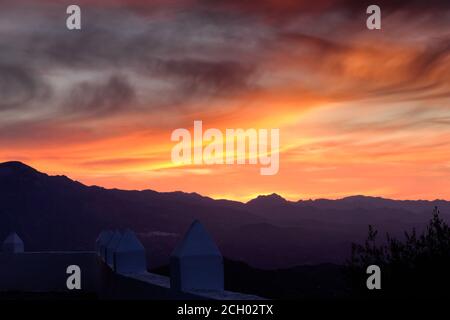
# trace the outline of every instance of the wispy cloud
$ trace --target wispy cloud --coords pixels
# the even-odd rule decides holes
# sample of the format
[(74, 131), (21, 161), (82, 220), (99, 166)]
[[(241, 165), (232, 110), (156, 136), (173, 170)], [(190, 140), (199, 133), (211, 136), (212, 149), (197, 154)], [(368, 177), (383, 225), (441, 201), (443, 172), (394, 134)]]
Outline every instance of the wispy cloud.
[[(365, 29), (366, 3), (354, 0), (282, 1), (188, 0), (158, 1), (79, 1), (83, 14), (83, 29), (79, 33), (65, 30), (65, 1), (0, 0), (0, 152), (0, 158), (7, 160), (14, 154), (39, 167), (68, 174), (88, 183), (127, 188), (178, 189), (243, 198), (250, 194), (275, 192), (312, 197), (339, 194), (386, 192), (393, 196), (433, 195), (426, 185), (435, 185), (439, 178), (431, 172), (450, 159), (447, 149), (449, 139), (450, 71), (450, 5), (448, 1), (379, 1), (382, 11), (382, 30), (373, 32)], [(280, 175), (263, 180), (249, 167), (174, 168), (170, 163), (170, 133), (175, 128), (192, 126), (192, 120), (203, 120), (206, 126), (220, 128), (278, 127), (282, 133), (282, 147)], [(383, 172), (384, 185), (368, 170)], [(446, 182), (448, 171), (439, 169)]]

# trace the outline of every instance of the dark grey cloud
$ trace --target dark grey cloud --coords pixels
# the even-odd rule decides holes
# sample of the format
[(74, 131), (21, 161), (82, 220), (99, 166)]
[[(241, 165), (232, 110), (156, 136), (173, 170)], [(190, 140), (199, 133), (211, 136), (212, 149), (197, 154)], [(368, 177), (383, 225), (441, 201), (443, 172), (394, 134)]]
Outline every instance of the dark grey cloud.
[(169, 77), (177, 78), (181, 80), (181, 85), (185, 94), (192, 93), (198, 93), (202, 94), (206, 92), (212, 93), (219, 96), (227, 96), (237, 91), (249, 89), (249, 79), (255, 68), (251, 65), (244, 65), (232, 60), (214, 61), (213, 62), (196, 59), (181, 59), (179, 60), (159, 60), (154, 67), (154, 71), (158, 72)]
[(50, 95), (49, 88), (45, 86), (42, 80), (33, 70), (21, 66), (0, 64), (0, 111), (16, 108), (21, 108), (37, 100), (41, 101)]
[(369, 6), (375, 4), (381, 7), (389, 13), (400, 10), (415, 13), (427, 11), (439, 12), (450, 7), (448, 0), (379, 0), (375, 2), (371, 0), (315, 0), (317, 1), (303, 0), (294, 1), (288, 0), (281, 0), (277, 1), (269, 0), (262, 0), (258, 1), (248, 0), (199, 0), (198, 3), (213, 10), (244, 13), (242, 14), (261, 16), (265, 18), (268, 23), (282, 23), (288, 19), (292, 19), (299, 14), (305, 14), (314, 13), (321, 14), (325, 12), (338, 10), (358, 14)]
[[(140, 93), (140, 99), (132, 101), (141, 104), (141, 110), (148, 108), (152, 109), (174, 105), (184, 100), (217, 96), (229, 96), (247, 88), (258, 57), (243, 58), (242, 53), (253, 51), (244, 41), (240, 22), (244, 25), (244, 21), (228, 20), (222, 17), (217, 21), (203, 12), (176, 12), (169, 18), (160, 19), (149, 15), (143, 16), (125, 7), (93, 7), (82, 11), (83, 31), (67, 31), (64, 25), (64, 6), (54, 5), (42, 8), (32, 7), (35, 12), (23, 12), (23, 16), (31, 16), (30, 20), (25, 23), (8, 19), (3, 22), (14, 32), (1, 34), (0, 48), (4, 48), (0, 54), (0, 63), (19, 65), (25, 70), (38, 70), (53, 77), (38, 79), (41, 86), (55, 87), (55, 81), (71, 85), (58, 86), (59, 93), (68, 101), (53, 100), (54, 104), (60, 104), (58, 114), (73, 112), (76, 117), (83, 111), (88, 116), (106, 115), (105, 110), (113, 111), (126, 102), (122, 100), (126, 95), (135, 96), (136, 81), (126, 83), (118, 77), (106, 85), (95, 82), (111, 73), (126, 74), (126, 78), (137, 78), (150, 86), (156, 82), (170, 81), (171, 85), (157, 95), (166, 95), (165, 99)], [(37, 85), (29, 73), (17, 71), (13, 83), (7, 78), (8, 105), (19, 105), (23, 107), (35, 99), (34, 91)], [(14, 15), (20, 16), (21, 11), (14, 10)], [(83, 73), (86, 79), (76, 80)], [(123, 92), (123, 96), (114, 96), (118, 92)], [(148, 92), (153, 94), (154, 90), (149, 87)], [(83, 99), (73, 99), (80, 95)], [(7, 9), (3, 16), (8, 16)], [(81, 105), (74, 107), (75, 102)]]
[(126, 78), (120, 75), (114, 75), (107, 79), (103, 82), (99, 81), (91, 82), (85, 81), (73, 86), (69, 95), (65, 100), (68, 102), (67, 107), (64, 111), (69, 113), (73, 117), (79, 115), (83, 117), (99, 117), (110, 116), (122, 111), (127, 111), (132, 107), (135, 102), (136, 97), (134, 89), (129, 83)]

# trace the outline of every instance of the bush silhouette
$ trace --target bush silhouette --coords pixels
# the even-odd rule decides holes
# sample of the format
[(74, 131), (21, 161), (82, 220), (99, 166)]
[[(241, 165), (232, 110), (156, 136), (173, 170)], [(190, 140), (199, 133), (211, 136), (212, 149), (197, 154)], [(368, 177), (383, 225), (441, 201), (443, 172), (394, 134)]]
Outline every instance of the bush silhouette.
[[(387, 235), (387, 241), (381, 245), (377, 243), (377, 232), (373, 227), (369, 226), (368, 238), (363, 245), (357, 244), (352, 244), (352, 253), (347, 265), (348, 277), (352, 291), (352, 295), (363, 298), (372, 297), (395, 299), (412, 298), (443, 298), (448, 297), (448, 290), (450, 290), (450, 227), (439, 217), (439, 209), (435, 207), (431, 219), (424, 232), (418, 235), (415, 229), (411, 233), (405, 232), (405, 238), (403, 242)], [(381, 290), (367, 290), (366, 281), (369, 276), (366, 272), (368, 265), (378, 265), (381, 269)]]

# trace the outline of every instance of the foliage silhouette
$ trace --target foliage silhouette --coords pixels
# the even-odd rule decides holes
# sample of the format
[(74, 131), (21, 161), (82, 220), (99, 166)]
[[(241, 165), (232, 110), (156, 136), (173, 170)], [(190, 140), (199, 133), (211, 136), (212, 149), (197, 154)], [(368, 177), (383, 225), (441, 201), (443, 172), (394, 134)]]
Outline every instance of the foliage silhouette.
[[(393, 299), (420, 298), (447, 298), (450, 287), (450, 227), (439, 217), (439, 209), (435, 207), (430, 221), (423, 233), (418, 235), (414, 228), (410, 233), (406, 232), (404, 241), (397, 240), (387, 235), (387, 241), (381, 244), (377, 240), (377, 231), (369, 225), (368, 237), (364, 244), (352, 244), (352, 253), (347, 265), (347, 274), (353, 296), (363, 298), (373, 297)], [(369, 276), (366, 272), (368, 265), (378, 265), (381, 269), (381, 290), (367, 290), (366, 281)]]

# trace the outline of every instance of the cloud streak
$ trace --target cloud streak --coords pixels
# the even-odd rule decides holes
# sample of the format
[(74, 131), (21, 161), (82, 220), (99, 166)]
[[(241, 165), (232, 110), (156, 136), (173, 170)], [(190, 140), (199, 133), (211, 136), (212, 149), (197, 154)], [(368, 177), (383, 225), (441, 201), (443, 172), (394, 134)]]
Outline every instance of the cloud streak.
[[(127, 188), (152, 187), (162, 190), (180, 189), (242, 198), (246, 194), (279, 192), (291, 195), (306, 193), (310, 196), (327, 196), (320, 188), (320, 181), (335, 181), (336, 194), (372, 192), (391, 189), (393, 196), (412, 195), (412, 189), (396, 181), (394, 177), (412, 181), (418, 171), (425, 184), (426, 163), (435, 168), (438, 161), (450, 162), (449, 154), (435, 150), (426, 157), (421, 154), (428, 149), (446, 147), (450, 135), (448, 131), (450, 82), (450, 9), (448, 1), (379, 1), (382, 11), (382, 29), (379, 33), (365, 29), (366, 3), (352, 0), (280, 1), (189, 0), (169, 1), (79, 1), (83, 14), (83, 29), (79, 33), (65, 30), (65, 9), (69, 2), (54, 1), (0, 0), (0, 146), (0, 158), (8, 159), (11, 154), (18, 155), (38, 166), (56, 169), (87, 182)], [(175, 128), (192, 126), (192, 121), (201, 119), (209, 127), (223, 128), (248, 127), (281, 128), (284, 145), (280, 175), (263, 181), (255, 177), (251, 168), (214, 167), (214, 177), (195, 174), (192, 168), (170, 169), (170, 132)], [(366, 172), (368, 168), (387, 171), (389, 188), (379, 185)], [(297, 189), (299, 179), (312, 190)], [(356, 178), (346, 181), (351, 167)], [(430, 192), (418, 185), (417, 194)], [(242, 184), (249, 184), (240, 191), (243, 195), (235, 194)], [(223, 179), (223, 186), (217, 186), (216, 179)], [(411, 146), (411, 139), (421, 148)]]

